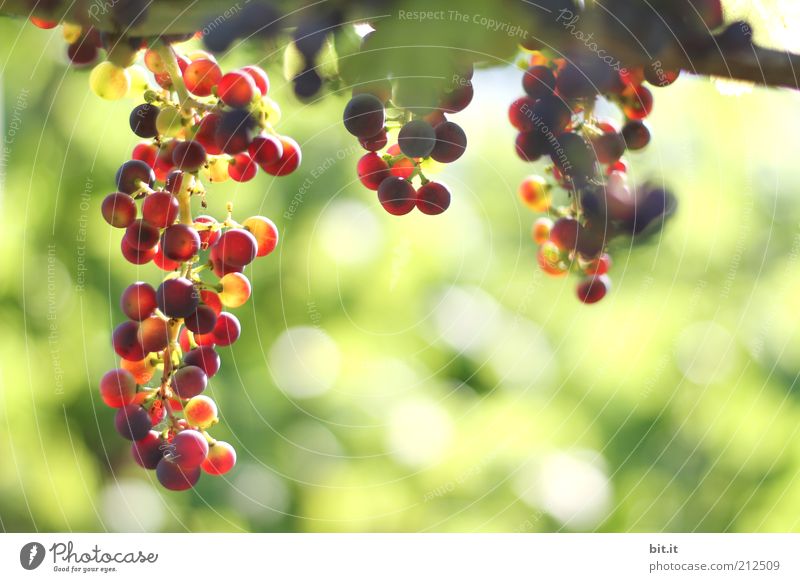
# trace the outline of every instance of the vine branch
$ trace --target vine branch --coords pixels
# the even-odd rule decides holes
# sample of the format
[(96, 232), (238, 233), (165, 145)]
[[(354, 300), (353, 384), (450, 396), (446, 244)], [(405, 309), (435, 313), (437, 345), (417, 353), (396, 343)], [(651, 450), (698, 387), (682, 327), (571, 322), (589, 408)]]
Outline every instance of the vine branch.
[[(789, 52), (756, 46), (731, 52), (714, 45), (704, 50), (670, 47), (664, 54), (648, 55), (635, 42), (604, 31), (601, 26), (595, 26), (597, 10), (590, 7), (581, 15), (581, 24), (609, 54), (614, 54), (627, 66), (649, 66), (658, 61), (667, 69), (680, 70), (699, 75), (737, 79), (766, 86), (800, 88), (800, 55)], [(148, 4), (148, 15), (142, 24), (125, 31), (128, 35), (148, 37), (172, 34), (187, 34), (225, 22), (227, 13), (235, 8), (228, 4), (210, 0), (154, 0)], [(33, 2), (29, 0), (0, 0), (0, 15), (24, 17), (35, 16), (66, 21), (94, 27), (101, 31), (120, 32), (112, 17), (113, 2), (109, 0), (80, 0), (59, 3), (50, 10), (42, 8), (54, 2)], [(536, 29), (536, 34), (552, 46), (562, 50), (575, 44), (575, 40), (562, 26), (551, 22)], [(506, 11), (503, 17), (512, 18), (513, 12)]]

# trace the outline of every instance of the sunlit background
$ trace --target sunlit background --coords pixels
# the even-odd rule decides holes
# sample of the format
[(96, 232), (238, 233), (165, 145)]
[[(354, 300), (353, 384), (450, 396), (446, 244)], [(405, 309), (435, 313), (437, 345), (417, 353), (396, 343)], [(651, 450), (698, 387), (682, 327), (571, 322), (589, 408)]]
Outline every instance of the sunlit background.
[[(643, 248), (614, 248), (613, 291), (601, 304), (585, 307), (574, 298), (575, 279), (549, 280), (538, 271), (529, 230), (534, 217), (517, 200), (516, 186), (534, 168), (517, 160), (505, 108), (521, 91), (514, 66), (476, 72), (474, 103), (455, 118), (469, 133), (468, 153), (440, 175), (455, 193), (451, 209), (441, 216), (390, 217), (356, 180), (357, 145), (341, 126), (342, 95), (300, 105), (282, 79), (279, 60), (267, 66), (284, 115), (279, 130), (297, 138), (304, 150), (301, 169), (285, 179), (260, 176), (248, 185), (228, 183), (210, 188), (210, 213), (221, 217), (229, 200), (239, 218), (262, 213), (276, 221), (283, 237), (274, 255), (248, 268), (255, 298), (237, 311), (243, 334), (233, 347), (220, 349), (224, 365), (210, 386), (223, 420), (213, 433), (238, 448), (238, 467), (223, 478), (203, 477), (194, 492), (169, 493), (133, 462), (96, 390), (100, 376), (116, 364), (109, 333), (122, 318), (116, 298), (132, 280), (158, 281), (158, 269), (125, 264), (118, 252), (120, 234), (101, 220), (99, 203), (113, 188), (114, 172), (137, 142), (126, 122), (134, 101), (102, 102), (88, 91), (87, 73), (66, 67), (60, 34), (3, 18), (0, 22), (3, 139), (0, 205), (0, 526), (7, 531), (791, 531), (800, 531), (800, 318), (800, 94), (686, 77), (656, 93), (652, 146), (630, 157), (634, 181), (662, 181), (677, 193), (681, 208), (662, 235)], [(762, 41), (789, 48), (800, 36), (785, 2), (747, 4)], [(229, 66), (261, 61), (265, 55), (246, 45), (222, 59)]]

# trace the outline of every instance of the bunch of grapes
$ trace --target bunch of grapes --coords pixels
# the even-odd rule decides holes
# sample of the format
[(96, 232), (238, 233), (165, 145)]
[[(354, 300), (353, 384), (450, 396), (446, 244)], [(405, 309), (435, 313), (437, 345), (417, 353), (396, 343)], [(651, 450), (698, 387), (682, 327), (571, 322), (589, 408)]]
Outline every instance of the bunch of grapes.
[[(582, 276), (576, 290), (579, 300), (587, 304), (601, 301), (610, 290), (608, 245), (614, 238), (625, 235), (641, 237), (660, 227), (664, 219), (674, 211), (675, 199), (669, 192), (646, 184), (637, 187), (629, 182), (624, 153), (644, 149), (652, 137), (644, 120), (653, 109), (653, 94), (645, 83), (665, 87), (677, 80), (678, 72), (642, 67), (616, 70), (601, 63), (552, 58), (539, 51), (532, 51), (522, 82), (526, 95), (512, 102), (508, 112), (510, 122), (519, 132), (516, 139), (516, 152), (523, 161), (535, 162), (544, 157), (552, 162), (546, 169), (548, 178), (538, 175), (529, 176), (519, 186), (519, 196), (532, 211), (545, 215), (535, 220), (532, 236), (538, 246), (538, 265), (548, 276), (561, 277), (572, 271)], [(594, 111), (600, 97), (616, 105), (622, 114), (622, 122), (598, 116)], [(553, 189), (559, 189), (567, 194), (567, 205), (553, 205)]]
[[(258, 257), (269, 255), (279, 242), (275, 224), (264, 216), (253, 216), (239, 223), (234, 220), (230, 203), (222, 221), (205, 214), (193, 217), (192, 199), (199, 199), (201, 207), (206, 209), (204, 180), (218, 183), (230, 178), (240, 182), (252, 179), (259, 169), (277, 177), (297, 169), (302, 155), (296, 141), (273, 131), (280, 111), (268, 96), (269, 78), (261, 68), (250, 66), (224, 74), (211, 55), (202, 51), (184, 55), (177, 53), (171, 44), (161, 43), (145, 50), (143, 60), (160, 89), (145, 88), (129, 119), (132, 132), (146, 140), (135, 147), (131, 158), (116, 171), (116, 191), (102, 200), (102, 216), (112, 226), (124, 230), (120, 249), (124, 258), (137, 266), (153, 262), (165, 275), (157, 287), (141, 281), (126, 287), (121, 298), (121, 310), (128, 319), (116, 327), (111, 340), (121, 366), (104, 374), (99, 387), (104, 403), (116, 409), (115, 425), (119, 435), (132, 441), (132, 457), (142, 468), (155, 469), (158, 480), (166, 489), (185, 490), (195, 485), (202, 472), (221, 476), (234, 466), (237, 454), (230, 444), (213, 439), (206, 431), (219, 421), (216, 403), (203, 393), (221, 366), (217, 348), (232, 345), (240, 336), (240, 323), (234, 314), (223, 310), (243, 306), (251, 295), (251, 284), (241, 271)], [(101, 97), (116, 99), (130, 92), (129, 69), (105, 60), (93, 69), (89, 86)]]
[[(451, 83), (435, 95), (435, 104), (421, 106), (417, 95), (408, 95), (411, 91), (403, 80), (388, 80), (374, 81), (356, 86), (343, 114), (345, 128), (358, 139), (360, 146), (368, 152), (359, 159), (357, 166), (358, 177), (364, 186), (377, 192), (379, 201), (385, 210), (393, 215), (404, 215), (416, 208), (425, 214), (434, 215), (443, 213), (450, 205), (451, 193), (445, 184), (426, 178), (424, 170), (437, 164), (454, 162), (464, 154), (467, 143), (466, 134), (459, 125), (447, 119), (447, 115), (461, 111), (469, 105), (473, 96), (472, 80), (473, 68), (471, 62), (453, 74)], [(369, 39), (370, 33), (364, 40), (366, 45)]]

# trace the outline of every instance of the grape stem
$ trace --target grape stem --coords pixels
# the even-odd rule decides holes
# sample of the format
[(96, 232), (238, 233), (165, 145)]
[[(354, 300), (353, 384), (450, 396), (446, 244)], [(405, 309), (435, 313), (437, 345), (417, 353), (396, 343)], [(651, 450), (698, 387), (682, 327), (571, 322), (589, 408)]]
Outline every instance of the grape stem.
[(178, 338), (182, 324), (182, 320), (173, 319), (168, 322), (169, 337), (168, 338), (168, 344), (163, 353), (163, 370), (159, 392), (159, 396), (163, 404), (171, 425), (175, 424), (177, 420), (168, 401), (168, 385), (172, 372), (173, 367), (172, 362), (172, 353), (178, 349)]

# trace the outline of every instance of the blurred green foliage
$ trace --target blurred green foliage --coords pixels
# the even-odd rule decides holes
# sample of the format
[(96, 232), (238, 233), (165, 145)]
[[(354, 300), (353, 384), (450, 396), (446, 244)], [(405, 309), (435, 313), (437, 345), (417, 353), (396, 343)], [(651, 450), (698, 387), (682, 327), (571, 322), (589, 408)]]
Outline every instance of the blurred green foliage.
[[(662, 180), (677, 191), (681, 209), (662, 235), (643, 248), (615, 248), (612, 295), (589, 309), (575, 301), (573, 279), (547, 280), (538, 272), (529, 231), (533, 218), (516, 199), (516, 185), (532, 168), (516, 159), (505, 107), (519, 93), (517, 72), (509, 67), (478, 72), (474, 105), (456, 117), (470, 136), (468, 153), (441, 174), (454, 191), (453, 207), (442, 217), (388, 217), (354, 177), (359, 150), (340, 124), (343, 96), (305, 105), (296, 102), (276, 62), (268, 68), (284, 115), (278, 131), (294, 136), (303, 148), (303, 166), (294, 176), (212, 186), (209, 212), (220, 218), (230, 200), (239, 219), (259, 212), (275, 219), (283, 236), (277, 252), (248, 270), (255, 289), (252, 302), (237, 311), (244, 331), (237, 345), (222, 349), (223, 367), (210, 388), (223, 413), (214, 435), (237, 446), (240, 463), (226, 478), (204, 477), (195, 492), (169, 494), (131, 459), (95, 389), (101, 375), (116, 364), (109, 333), (121, 319), (116, 298), (132, 280), (158, 281), (157, 268), (125, 265), (118, 252), (120, 235), (101, 221), (99, 203), (113, 187), (114, 172), (136, 142), (126, 124), (132, 101), (102, 102), (87, 91), (87, 73), (65, 67), (61, 36), (17, 21), (1, 20), (4, 160), (2, 178), (0, 318), (0, 522), (6, 531), (156, 530), (175, 531), (800, 531), (798, 370), (800, 351), (796, 313), (800, 307), (800, 171), (794, 159), (800, 145), (797, 93), (756, 89), (738, 96), (723, 96), (711, 80), (686, 78), (656, 94), (652, 147), (630, 158), (634, 180)], [(231, 67), (262, 58), (253, 47), (243, 47), (222, 61)]]

